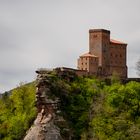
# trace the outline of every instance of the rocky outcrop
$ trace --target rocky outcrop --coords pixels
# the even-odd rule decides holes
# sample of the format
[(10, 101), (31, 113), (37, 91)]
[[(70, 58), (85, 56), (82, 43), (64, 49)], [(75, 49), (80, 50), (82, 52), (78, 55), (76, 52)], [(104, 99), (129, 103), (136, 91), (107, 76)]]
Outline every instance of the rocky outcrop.
[[(55, 79), (54, 77), (57, 75), (57, 77), (63, 75), (60, 70), (59, 72), (54, 70), (41, 69), (37, 71), (36, 71), (38, 75), (37, 76), (37, 82), (36, 89), (37, 87), (36, 94), (36, 102), (37, 112), (37, 116), (32, 127), (28, 130), (27, 134), (24, 139), (25, 140), (70, 140), (71, 138), (71, 130), (70, 130), (66, 120), (64, 119), (63, 114), (60, 107), (61, 106), (61, 102), (60, 98), (56, 96), (53, 92), (54, 83)], [(71, 76), (69, 80), (72, 78)]]

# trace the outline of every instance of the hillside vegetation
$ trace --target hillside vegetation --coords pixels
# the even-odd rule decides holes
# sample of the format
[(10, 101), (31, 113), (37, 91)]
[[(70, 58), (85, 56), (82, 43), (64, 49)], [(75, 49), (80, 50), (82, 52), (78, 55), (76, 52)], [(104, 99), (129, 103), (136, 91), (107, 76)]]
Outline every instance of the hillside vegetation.
[[(52, 90), (54, 94), (60, 97), (62, 102), (61, 108), (65, 117), (67, 118), (69, 124), (73, 131), (74, 135), (73, 139), (78, 140), (92, 140), (90, 139), (99, 140), (140, 140), (140, 83), (134, 82), (130, 82), (125, 85), (120, 84), (118, 81), (113, 81), (111, 85), (108, 85), (103, 81), (92, 78), (76, 78), (71, 82), (61, 79), (57, 77), (54, 78)], [(0, 139), (5, 140), (18, 140), (22, 138), (32, 123), (36, 115), (35, 102), (35, 88), (34, 83), (28, 85), (22, 86), (12, 91), (12, 93), (9, 97), (5, 95), (0, 101)], [(63, 130), (61, 133), (63, 134)]]
[(11, 95), (7, 94), (4, 95), (0, 101), (0, 139), (5, 140), (19, 140), (24, 136), (27, 129), (29, 128), (33, 121), (35, 117), (36, 112), (35, 103), (35, 83), (31, 83), (31, 84), (22, 85), (11, 91)]

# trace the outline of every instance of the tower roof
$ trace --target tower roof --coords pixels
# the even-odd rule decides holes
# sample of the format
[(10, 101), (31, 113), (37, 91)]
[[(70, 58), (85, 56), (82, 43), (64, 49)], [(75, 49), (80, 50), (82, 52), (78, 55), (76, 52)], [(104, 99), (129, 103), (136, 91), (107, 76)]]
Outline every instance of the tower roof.
[(105, 29), (89, 29), (89, 33), (98, 32), (104, 32), (110, 34), (110, 31)]
[(86, 53), (80, 56), (81, 57), (99, 57), (97, 56), (92, 54), (91, 55), (89, 51), (88, 53)]
[(119, 44), (128, 44), (117, 40), (111, 39), (110, 38), (110, 43)]

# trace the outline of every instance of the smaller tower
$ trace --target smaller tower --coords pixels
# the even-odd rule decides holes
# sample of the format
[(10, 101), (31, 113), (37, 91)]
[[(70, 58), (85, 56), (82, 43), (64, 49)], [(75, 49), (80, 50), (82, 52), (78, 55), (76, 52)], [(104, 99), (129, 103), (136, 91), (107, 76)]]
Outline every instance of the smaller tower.
[(81, 55), (78, 60), (78, 69), (81, 70), (87, 71), (90, 75), (96, 75), (97, 74), (98, 66), (99, 61), (98, 56), (92, 55), (91, 53), (88, 53)]

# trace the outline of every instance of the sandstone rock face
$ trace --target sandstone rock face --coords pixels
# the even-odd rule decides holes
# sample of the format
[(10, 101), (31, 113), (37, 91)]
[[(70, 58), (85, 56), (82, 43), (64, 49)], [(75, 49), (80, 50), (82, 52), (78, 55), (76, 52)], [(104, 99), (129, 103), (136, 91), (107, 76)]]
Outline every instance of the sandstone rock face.
[[(62, 114), (60, 107), (61, 102), (59, 98), (54, 95), (52, 91), (52, 84), (54, 84), (52, 80), (53, 78), (52, 73), (53, 71), (42, 69), (44, 70), (38, 70), (37, 73), (38, 73), (37, 78), (37, 83), (36, 88), (37, 86), (36, 95), (36, 105), (38, 113), (33, 125), (32, 126), (27, 132), (27, 134), (24, 139), (25, 140), (71, 140), (70, 130), (68, 127), (67, 123)], [(63, 136), (61, 135), (61, 131), (67, 135)]]
[(32, 126), (24, 139), (25, 140), (62, 140), (62, 138), (60, 134), (60, 130), (52, 121), (47, 123), (41, 124), (35, 124)]

